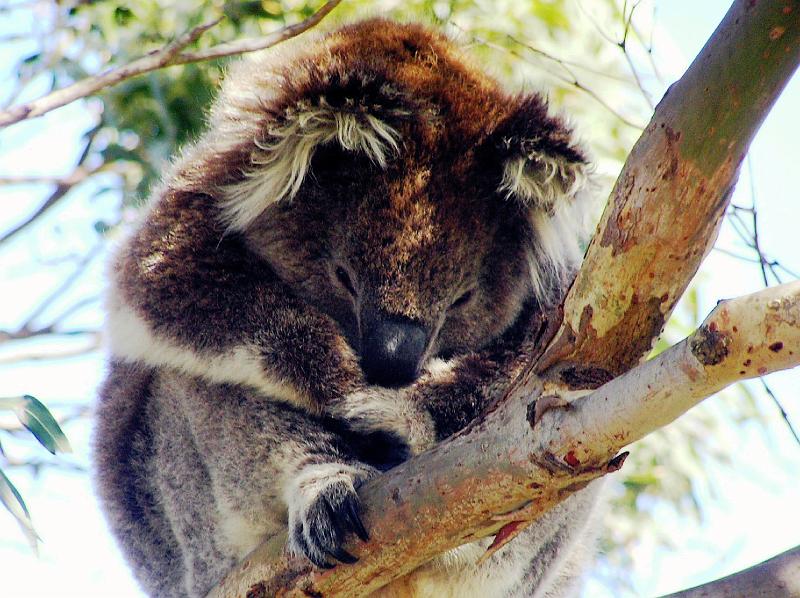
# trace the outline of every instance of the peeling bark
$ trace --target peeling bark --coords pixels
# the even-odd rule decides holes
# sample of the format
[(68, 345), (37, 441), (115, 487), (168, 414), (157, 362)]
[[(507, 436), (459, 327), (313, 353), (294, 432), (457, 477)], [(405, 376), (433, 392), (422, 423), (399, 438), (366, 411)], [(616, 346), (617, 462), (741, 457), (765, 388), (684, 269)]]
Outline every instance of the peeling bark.
[(600, 367), (617, 376), (639, 362), (649, 349), (715, 240), (742, 160), (756, 131), (800, 61), (800, 3), (789, 1), (737, 1), (694, 62), (658, 105), (649, 126), (634, 147), (618, 179), (582, 267), (565, 302), (563, 325), (540, 369), (561, 363)]

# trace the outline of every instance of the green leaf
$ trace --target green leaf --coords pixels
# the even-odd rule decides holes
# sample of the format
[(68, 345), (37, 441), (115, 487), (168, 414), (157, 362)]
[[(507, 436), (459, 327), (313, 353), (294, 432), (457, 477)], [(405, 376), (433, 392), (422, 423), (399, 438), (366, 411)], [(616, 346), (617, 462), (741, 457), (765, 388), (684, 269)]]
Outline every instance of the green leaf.
[(14, 516), (34, 551), (38, 553), (38, 543), (40, 539), (34, 528), (29, 512), (19, 492), (0, 468), (0, 501), (10, 513)]
[(133, 12), (129, 7), (125, 6), (117, 6), (114, 11), (114, 21), (116, 25), (123, 26), (127, 25), (135, 16)]
[(0, 398), (0, 409), (9, 409), (13, 411), (19, 420), (36, 438), (47, 450), (53, 454), (60, 453), (71, 453), (72, 449), (67, 438), (56, 421), (45, 406), (37, 399), (29, 395), (25, 395), (21, 397)]

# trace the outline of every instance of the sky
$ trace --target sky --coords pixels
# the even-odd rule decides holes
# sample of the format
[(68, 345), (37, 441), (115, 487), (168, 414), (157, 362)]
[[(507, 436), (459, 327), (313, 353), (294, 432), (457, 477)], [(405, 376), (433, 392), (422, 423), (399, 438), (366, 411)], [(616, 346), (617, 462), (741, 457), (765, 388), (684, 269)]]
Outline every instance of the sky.
[[(800, 503), (800, 448), (794, 443), (769, 402), (759, 398), (764, 413), (772, 414), (768, 435), (754, 425), (747, 425), (730, 440), (737, 471), (708, 470), (720, 493), (707, 503), (705, 522), (684, 521), (667, 511), (660, 513), (666, 523), (680, 530), (681, 542), (671, 553), (644, 548), (636, 556), (635, 587), (641, 595), (660, 595), (737, 570), (800, 543), (800, 517), (787, 517)], [(86, 473), (43, 469), (37, 477), (13, 467), (7, 471), (25, 498), (43, 541), (38, 559), (32, 555), (12, 519), (0, 510), (0, 594), (11, 598), (41, 596), (140, 596), (99, 515)], [(114, 210), (115, 198), (102, 195), (93, 198), (88, 188), (49, 215), (44, 223), (0, 252), (0, 330), (14, 327), (24, 319), (45, 289), (54, 289), (64, 277), (64, 263), (31, 270), (31, 263), (40, 255), (70, 257), (91, 247), (90, 215)], [(800, 203), (792, 175), (800, 162), (800, 120), (794, 108), (800, 104), (800, 80), (795, 76), (765, 122), (751, 149), (752, 184), (758, 204), (765, 251), (795, 271), (800, 271), (800, 254), (796, 249), (796, 223), (800, 221)], [(81, 149), (76, 139), (92, 122), (81, 106), (68, 106), (42, 118), (0, 131), (0, 174), (66, 174)], [(102, 357), (96, 353), (57, 361), (14, 361), (0, 344), (0, 396), (30, 393), (59, 410), (93, 395), (103, 373)], [(724, 0), (667, 0), (657, 3), (656, 23), (671, 42), (655, 50), (676, 76), (707, 39), (729, 5)], [(763, 287), (756, 267), (717, 251), (711, 254), (702, 268), (701, 314), (710, 311), (718, 299), (756, 291)], [(0, 231), (25, 217), (48, 192), (47, 186), (0, 187)], [(800, 372), (783, 372), (767, 378), (796, 424), (800, 426)], [(81, 468), (88, 465), (89, 423), (84, 420), (66, 428), (76, 452), (67, 461)], [(102, 287), (103, 255), (99, 255), (70, 297), (95, 296)], [(87, 339), (78, 337), (28, 345), (31, 351), (79, 352)], [(6, 69), (26, 47), (24, 42), (0, 45), (0, 98), (4, 95)], [(95, 302), (73, 316), (71, 325), (95, 325), (101, 316)], [(733, 202), (749, 206), (752, 197), (749, 170), (745, 169)], [(724, 227), (717, 246), (743, 253), (729, 226)], [(12, 447), (16, 456), (44, 454), (36, 446), (23, 443)], [(608, 593), (595, 581), (586, 588), (585, 596), (605, 597)], [(0, 15), (0, 36), (13, 26)], [(52, 305), (51, 315), (67, 305)], [(31, 97), (42, 91), (33, 87)]]

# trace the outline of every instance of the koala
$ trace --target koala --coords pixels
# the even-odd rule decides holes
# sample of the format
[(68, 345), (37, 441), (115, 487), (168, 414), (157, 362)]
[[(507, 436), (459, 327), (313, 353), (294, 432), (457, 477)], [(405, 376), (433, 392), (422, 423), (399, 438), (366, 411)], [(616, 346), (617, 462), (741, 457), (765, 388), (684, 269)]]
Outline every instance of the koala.
[[(233, 65), (209, 114), (209, 129), (173, 162), (137, 228), (122, 242), (112, 262), (106, 305), (110, 358), (97, 409), (94, 451), (96, 488), (110, 526), (143, 589), (153, 597), (203, 596), (264, 538), (286, 531), (289, 550), (322, 569), (356, 561), (342, 546), (350, 534), (366, 541), (369, 532), (360, 518), (358, 489), (365, 481), (458, 432), (483, 413), (527, 362), (544, 319), (559, 301), (579, 261), (587, 213), (584, 186), (590, 167), (585, 153), (562, 118), (551, 115), (541, 95), (508, 91), (476, 67), (452, 40), (421, 25), (373, 19), (297, 39)], [(594, 492), (591, 486), (565, 501), (481, 565), (475, 564), (487, 541), (458, 548), (381, 590), (383, 596), (566, 596), (576, 585), (590, 527)]]

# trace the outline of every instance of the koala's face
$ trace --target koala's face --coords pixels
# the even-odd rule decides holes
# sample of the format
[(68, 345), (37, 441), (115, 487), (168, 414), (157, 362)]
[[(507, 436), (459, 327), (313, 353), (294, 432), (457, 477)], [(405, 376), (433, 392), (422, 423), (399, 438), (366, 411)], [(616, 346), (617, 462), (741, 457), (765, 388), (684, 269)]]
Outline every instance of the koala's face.
[(455, 157), (461, 164), (398, 157), (383, 170), (360, 156), (331, 147), (317, 149), (306, 183), (293, 201), (270, 207), (247, 232), (248, 242), (304, 300), (336, 319), (361, 360), (368, 380), (381, 385), (400, 385), (413, 381), (428, 357), (455, 354), (481, 347), (504, 331), (518, 314), (524, 301), (532, 295), (530, 272), (526, 257), (529, 246), (526, 220), (519, 206), (484, 187), (481, 176), (468, 176), (471, 158)]
[[(251, 146), (244, 145), (244, 168), (223, 186), (222, 211), (228, 226), (241, 232), (251, 250), (266, 260), (297, 296), (335, 319), (361, 360), (368, 381), (393, 387), (413, 382), (429, 357), (454, 355), (481, 348), (507, 330), (527, 300), (545, 305), (563, 285), (564, 275), (577, 259), (577, 232), (569, 229), (566, 218), (586, 162), (562, 122), (549, 116), (544, 101), (537, 96), (508, 96), (495, 82), (466, 64), (457, 49), (446, 39), (422, 28), (374, 20), (343, 29), (304, 48), (283, 70), (271, 70), (264, 64), (243, 73), (255, 102), (240, 92), (222, 96), (222, 128), (239, 128), (248, 121)], [(257, 93), (260, 83), (269, 88), (261, 98)]]

